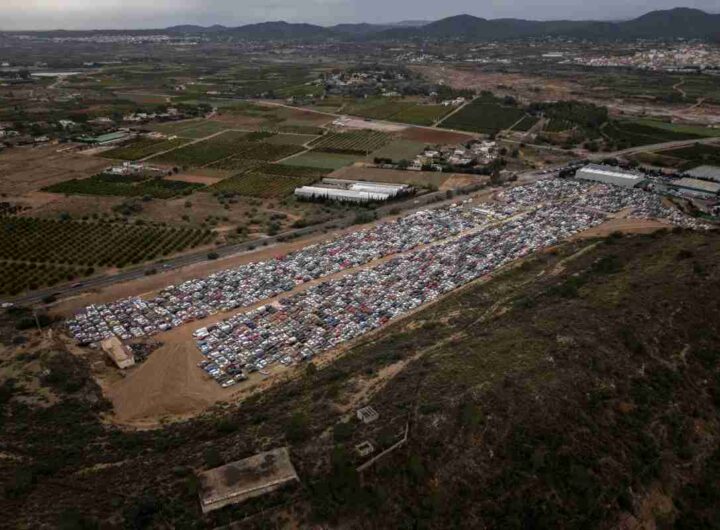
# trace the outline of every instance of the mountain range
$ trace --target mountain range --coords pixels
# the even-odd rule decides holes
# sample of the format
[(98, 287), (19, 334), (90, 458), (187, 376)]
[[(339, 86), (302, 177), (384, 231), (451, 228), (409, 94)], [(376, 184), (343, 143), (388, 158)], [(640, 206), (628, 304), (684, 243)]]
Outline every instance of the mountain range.
[(693, 8), (675, 8), (668, 10), (653, 11), (632, 20), (611, 22), (603, 21), (573, 21), (569, 20), (547, 21), (535, 21), (509, 18), (499, 19), (487, 19), (465, 14), (454, 16), (431, 22), (421, 21), (407, 21), (389, 24), (342, 24), (326, 27), (311, 24), (280, 21), (257, 23), (237, 27), (184, 25), (155, 30), (128, 31), (58, 32), (37, 32), (46, 35), (62, 34), (133, 33), (141, 34), (158, 33), (173, 35), (204, 35), (211, 38), (257, 41), (286, 41), (367, 40), (373, 41), (453, 39), (471, 41), (482, 41), (540, 37), (563, 37), (593, 40), (674, 39), (687, 39), (720, 40), (720, 14), (712, 14)]

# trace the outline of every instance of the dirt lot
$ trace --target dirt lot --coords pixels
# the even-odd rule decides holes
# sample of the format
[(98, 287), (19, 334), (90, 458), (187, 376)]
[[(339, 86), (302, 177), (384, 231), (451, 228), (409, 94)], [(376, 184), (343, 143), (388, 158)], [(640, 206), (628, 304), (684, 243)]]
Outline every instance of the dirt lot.
[(409, 127), (400, 132), (398, 136), (403, 139), (433, 144), (449, 145), (465, 143), (472, 140), (474, 136), (470, 134), (457, 133), (438, 129), (437, 130), (428, 128)]
[(81, 154), (68, 152), (57, 152), (64, 147), (48, 145), (39, 147), (19, 147), (3, 150), (0, 154), (0, 193), (5, 193), (11, 195), (19, 195), (33, 191), (37, 191), (46, 186), (72, 179), (92, 176), (108, 166), (108, 162)]
[(182, 181), (182, 182), (195, 183), (207, 185), (212, 185), (223, 180), (223, 177), (213, 176), (200, 175), (195, 172), (191, 174), (187, 173), (181, 173), (176, 175), (172, 175), (166, 178), (169, 180)]
[(572, 239), (586, 239), (600, 237), (606, 237), (615, 232), (644, 234), (651, 233), (664, 228), (668, 228), (672, 226), (659, 221), (651, 220), (620, 218), (615, 218), (577, 235)]

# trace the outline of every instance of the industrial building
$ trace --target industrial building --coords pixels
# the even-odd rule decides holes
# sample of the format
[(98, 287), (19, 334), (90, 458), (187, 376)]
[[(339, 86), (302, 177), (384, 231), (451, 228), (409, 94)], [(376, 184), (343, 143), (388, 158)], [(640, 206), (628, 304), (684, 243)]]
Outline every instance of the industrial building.
[(318, 199), (360, 203), (375, 202), (383, 202), (412, 192), (413, 187), (403, 184), (380, 183), (327, 178), (317, 185), (298, 187), (294, 193), (296, 197), (311, 200)]
[(90, 145), (101, 146), (110, 145), (130, 139), (131, 135), (130, 133), (122, 131), (115, 132), (96, 136), (83, 136), (76, 138), (76, 141)]
[(645, 176), (639, 173), (623, 170), (617, 167), (602, 165), (591, 164), (577, 171), (576, 178), (583, 180), (593, 181), (628, 188), (635, 188), (645, 182)]
[(199, 474), (200, 486), (199, 494), (202, 512), (207, 513), (225, 506), (242, 502), (251, 498), (267, 494), (293, 482), (299, 482), (299, 478), (291, 462), (288, 449), (283, 447), (246, 458)]
[(685, 175), (688, 177), (697, 179), (710, 180), (714, 182), (720, 182), (720, 167), (707, 165), (703, 165), (690, 170), (685, 172)]
[(680, 193), (697, 198), (706, 199), (717, 199), (720, 195), (720, 182), (714, 182), (685, 177), (671, 182), (668, 184), (670, 188)]

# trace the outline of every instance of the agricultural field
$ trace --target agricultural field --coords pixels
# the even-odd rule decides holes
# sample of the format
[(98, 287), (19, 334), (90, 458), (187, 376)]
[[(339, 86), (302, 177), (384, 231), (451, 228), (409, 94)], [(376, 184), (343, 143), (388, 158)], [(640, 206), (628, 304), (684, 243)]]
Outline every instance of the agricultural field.
[(484, 176), (447, 173), (432, 171), (404, 171), (400, 170), (353, 166), (339, 169), (331, 174), (331, 178), (400, 184), (406, 184), (421, 188), (436, 190), (443, 190), (454, 189), (475, 184), (479, 185), (487, 182), (489, 178)]
[(102, 153), (101, 156), (105, 158), (133, 161), (143, 159), (159, 153), (176, 149), (187, 143), (187, 140), (178, 138), (170, 140), (141, 139), (128, 144)]
[(310, 177), (318, 179), (323, 177), (330, 173), (331, 170), (314, 167), (307, 167), (290, 165), (280, 164), (267, 164), (259, 168), (258, 172), (269, 175), (276, 175), (294, 177)]
[(711, 165), (720, 166), (720, 145), (712, 145), (698, 144), (693, 146), (651, 153), (644, 153), (638, 154), (635, 158), (640, 162), (659, 166), (663, 166), (675, 168), (682, 170), (690, 169), (700, 165)]
[[(64, 277), (54, 269), (60, 267), (68, 276), (68, 268), (121, 267), (172, 254), (207, 243), (212, 236), (211, 232), (205, 230), (163, 227), (105, 222), (88, 222), (68, 220), (53, 220), (23, 217), (6, 217), (0, 219), (0, 260), (6, 269), (11, 270), (19, 283), (5, 285), (6, 292), (13, 293), (20, 292), (30, 280), (28, 274), (21, 274), (17, 262), (49, 266), (45, 275), (46, 281), (51, 277), (57, 282)], [(11, 267), (8, 262), (15, 263)]]
[(393, 121), (417, 125), (432, 125), (452, 110), (451, 108), (434, 104), (423, 104), (412, 101), (385, 98), (384, 97), (357, 101), (343, 108), (343, 112), (352, 115), (372, 119)]
[(366, 155), (381, 148), (390, 141), (390, 136), (382, 132), (361, 130), (357, 131), (340, 133), (331, 133), (319, 139), (311, 145), (314, 150), (329, 153)]
[(549, 132), (563, 132), (568, 131), (574, 128), (575, 124), (571, 121), (560, 119), (551, 119), (545, 126), (543, 130)]
[(245, 144), (238, 146), (238, 154), (229, 157), (209, 165), (211, 169), (234, 170), (238, 170), (243, 171), (255, 167), (264, 163), (282, 159), (291, 156), (304, 150), (304, 148), (298, 145), (272, 144), (268, 142), (249, 142)]
[(603, 130), (603, 135), (620, 149), (683, 140), (699, 139), (705, 137), (697, 134), (679, 131), (638, 123), (631, 121), (615, 121), (609, 123)]
[(540, 119), (532, 116), (525, 116), (520, 122), (515, 124), (512, 129), (513, 131), (524, 132), (529, 131), (532, 127), (536, 125), (539, 120)]
[(0, 294), (15, 295), (28, 290), (35, 290), (68, 281), (72, 281), (88, 272), (88, 269), (73, 266), (36, 263), (17, 262), (0, 260)]
[(297, 134), (287, 133), (279, 133), (266, 139), (265, 142), (271, 144), (294, 145), (304, 145), (318, 138), (318, 135), (312, 134), (311, 135), (298, 133)]
[(707, 137), (720, 137), (720, 129), (719, 129), (698, 125), (671, 123), (663, 121), (648, 119), (636, 119), (631, 121), (633, 123), (644, 126), (670, 131), (674, 133), (685, 134), (689, 134)]
[(237, 132), (227, 132), (207, 140), (183, 147), (168, 153), (163, 154), (151, 159), (153, 163), (162, 163), (183, 166), (201, 167), (241, 152), (242, 147), (246, 145), (247, 133)]
[(224, 180), (213, 186), (214, 190), (222, 193), (267, 199), (272, 199), (281, 198), (291, 194), (298, 187), (311, 184), (319, 179), (313, 176), (290, 176), (271, 174), (265, 174), (253, 171)]
[(184, 194), (188, 194), (205, 186), (201, 184), (151, 177), (118, 176), (116, 175), (100, 174), (86, 179), (75, 179), (56, 184), (43, 189), (47, 192), (55, 193), (85, 195), (97, 195), (131, 197), (149, 197), (159, 199), (165, 199)]
[(344, 113), (355, 116), (358, 116), (371, 119), (388, 120), (393, 116), (402, 111), (413, 107), (416, 104), (398, 100), (379, 97), (377, 98), (369, 98), (366, 100), (360, 100), (345, 106)]
[(443, 122), (443, 127), (453, 129), (464, 130), (489, 134), (494, 134), (511, 127), (526, 115), (525, 110), (515, 107), (502, 105), (489, 98), (478, 98), (453, 115)]
[(424, 126), (429, 126), (434, 124), (440, 120), (453, 109), (442, 105), (417, 105), (412, 107), (404, 109), (397, 113), (391, 116), (391, 120), (398, 122)]
[(379, 149), (373, 152), (371, 156), (375, 158), (389, 159), (395, 162), (402, 160), (412, 160), (423, 151), (427, 144), (420, 142), (399, 139), (393, 141)]
[(231, 128), (227, 125), (220, 122), (209, 120), (194, 120), (190, 121), (175, 122), (152, 125), (147, 128), (150, 130), (160, 132), (170, 135), (176, 135), (182, 138), (195, 139), (201, 139), (224, 131)]
[(358, 161), (360, 157), (356, 155), (330, 153), (315, 151), (311, 151), (283, 161), (283, 164), (292, 166), (296, 165), (306, 167), (313, 167), (323, 169), (334, 170), (351, 165)]

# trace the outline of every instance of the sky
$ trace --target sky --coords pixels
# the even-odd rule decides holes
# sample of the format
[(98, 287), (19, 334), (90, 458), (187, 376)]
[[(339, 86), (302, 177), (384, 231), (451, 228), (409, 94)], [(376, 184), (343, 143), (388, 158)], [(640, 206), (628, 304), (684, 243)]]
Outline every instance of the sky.
[(487, 18), (513, 17), (539, 20), (558, 19), (583, 19), (616, 20), (634, 17), (656, 9), (666, 9), (679, 6), (696, 8), (711, 12), (720, 12), (719, 0), (606, 0), (590, 2), (585, 0), (367, 0), (0, 0), (0, 30), (65, 29), (122, 29), (161, 28), (177, 24), (224, 25), (232, 26), (274, 20), (330, 25), (337, 23), (364, 22), (379, 23), (406, 20), (435, 20), (449, 16), (466, 13)]

